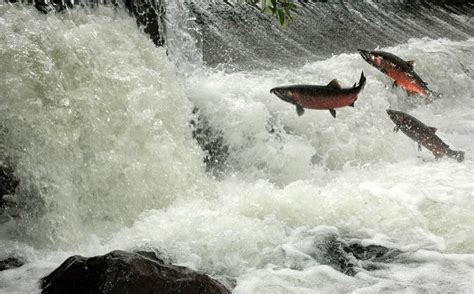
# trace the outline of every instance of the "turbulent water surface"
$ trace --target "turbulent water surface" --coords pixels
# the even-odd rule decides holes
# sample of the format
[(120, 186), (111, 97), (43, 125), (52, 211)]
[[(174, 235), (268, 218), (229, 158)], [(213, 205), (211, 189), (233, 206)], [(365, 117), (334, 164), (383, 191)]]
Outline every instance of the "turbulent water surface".
[[(294, 33), (294, 40), (269, 17), (249, 17), (248, 30), (261, 27), (273, 31), (244, 35), (217, 25), (238, 16), (246, 20), (241, 8), (218, 13), (201, 2), (168, 1), (168, 49), (156, 48), (147, 36), (136, 29), (136, 21), (120, 10), (106, 7), (74, 9), (62, 14), (42, 15), (31, 7), (0, 4), (0, 160), (13, 166), (20, 183), (16, 191), (19, 216), (0, 225), (0, 258), (15, 253), (28, 260), (21, 268), (0, 272), (0, 293), (38, 293), (38, 279), (54, 269), (71, 254), (91, 256), (117, 249), (156, 248), (171, 257), (176, 263), (197, 269), (220, 279), (235, 280), (234, 293), (390, 293), (469, 293), (474, 288), (474, 162), (474, 26), (470, 13), (423, 6), (408, 16), (409, 26), (400, 25), (402, 12), (394, 12), (372, 0), (339, 8), (343, 17), (338, 19), (335, 7), (325, 13), (338, 20), (350, 16), (355, 22), (388, 23), (383, 31), (393, 39), (376, 36), (367, 39), (363, 31), (353, 31), (346, 47), (343, 38), (321, 38), (322, 45), (310, 47), (319, 41)], [(353, 108), (337, 109), (337, 120), (327, 111), (308, 110), (299, 118), (294, 107), (269, 93), (270, 88), (287, 84), (326, 84), (336, 76), (345, 88), (357, 82), (363, 69), (368, 83)], [(441, 96), (428, 106), (398, 89), (392, 89), (390, 80), (359, 57), (356, 47), (375, 48), (417, 61), (416, 71)], [(326, 255), (324, 241), (335, 239), (380, 245), (402, 251), (393, 261), (378, 264), (370, 270), (359, 268), (354, 276), (343, 274), (317, 257)], [(384, 111), (389, 108), (408, 112), (428, 125), (438, 128), (437, 134), (454, 149), (467, 153), (462, 164), (448, 158), (438, 160), (403, 134), (391, 132), (394, 126)], [(196, 120), (195, 108), (226, 147), (224, 160), (209, 170), (202, 160), (206, 155), (192, 135), (190, 120)], [(302, 11), (298, 26), (308, 19), (308, 10), (324, 9), (312, 2)], [(211, 50), (208, 44), (221, 44), (221, 53)], [(291, 43), (300, 49), (295, 51), (286, 45)]]

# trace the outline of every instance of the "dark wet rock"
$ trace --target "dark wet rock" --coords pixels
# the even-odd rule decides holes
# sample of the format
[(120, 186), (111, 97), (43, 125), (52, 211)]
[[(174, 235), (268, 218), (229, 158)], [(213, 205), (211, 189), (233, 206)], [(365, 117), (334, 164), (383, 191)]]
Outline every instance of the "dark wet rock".
[(52, 1), (44, 0), (35, 0), (35, 7), (41, 12), (45, 14), (49, 13), (52, 11), (60, 12), (73, 7), (73, 5), (72, 1), (68, 0), (50, 0)]
[(381, 268), (380, 263), (387, 263), (391, 261), (402, 252), (396, 249), (386, 247), (379, 245), (372, 245), (364, 246), (358, 242), (349, 244), (345, 241), (338, 238), (329, 237), (319, 247), (321, 253), (318, 262), (329, 265), (335, 269), (347, 275), (354, 276), (361, 269), (367, 270), (369, 271)]
[(355, 243), (350, 245), (345, 245), (343, 248), (346, 253), (351, 253), (356, 259), (361, 260), (369, 260), (379, 262), (384, 262), (391, 261), (395, 257), (401, 253), (401, 251), (394, 249), (387, 248), (383, 246), (377, 245), (372, 245), (364, 246), (358, 243)]
[(16, 189), (19, 184), (19, 179), (15, 176), (13, 168), (8, 165), (4, 163), (0, 162), (0, 224), (5, 223), (9, 221), (14, 217), (18, 217), (18, 200), (15, 194)]
[(312, 267), (315, 263), (329, 266), (342, 273), (353, 276), (357, 273), (358, 268), (357, 260), (352, 256), (348, 254), (344, 250), (345, 243), (339, 239), (339, 234), (334, 230), (326, 228), (318, 228), (307, 230), (303, 228), (296, 231), (291, 235), (287, 243), (282, 246), (282, 251), (284, 255), (284, 262), (283, 266), (291, 268), (295, 270), (303, 270), (309, 266)]
[(144, 32), (148, 34), (156, 46), (161, 46), (164, 44), (165, 26), (164, 20), (165, 12), (165, 7), (164, 3), (160, 0), (125, 0), (125, 6), (131, 14), (135, 17), (137, 21), (137, 25), (144, 28)]
[(371, 245), (365, 246), (357, 242), (349, 244), (345, 241), (337, 238), (330, 238), (322, 243), (327, 245), (325, 248), (321, 248), (325, 259), (319, 261), (324, 264), (328, 264), (335, 269), (347, 275), (353, 276), (362, 269), (369, 271), (380, 269), (382, 263), (387, 263), (392, 261), (402, 252), (397, 249), (389, 248), (379, 245)]
[(151, 293), (211, 293), (230, 293), (230, 291), (221, 284), (207, 275), (201, 274), (184, 267), (172, 265), (152, 252), (139, 252), (113, 251), (105, 255), (88, 258), (80, 256), (73, 256), (69, 258), (55, 270), (41, 280), (42, 293)]
[(339, 240), (337, 236), (331, 235), (315, 243), (315, 250), (310, 254), (318, 263), (328, 265), (340, 272), (348, 275), (353, 276), (357, 273), (356, 269), (357, 265), (356, 261), (346, 254), (344, 247), (344, 243)]
[(221, 132), (213, 128), (203, 114), (195, 107), (193, 111), (195, 118), (190, 121), (190, 126), (191, 124), (193, 138), (197, 141), (202, 150), (206, 152), (203, 160), (206, 165), (206, 171), (216, 177), (220, 177), (224, 171), (229, 154), (229, 146), (225, 143)]
[(12, 3), (16, 3), (18, 2), (28, 4), (33, 4), (37, 10), (45, 14), (49, 13), (53, 11), (60, 12), (69, 8), (73, 8), (73, 1), (71, 0), (8, 0), (5, 2)]
[(15, 256), (12, 256), (5, 259), (1, 260), (0, 261), (0, 271), (21, 267), (25, 262), (23, 258)]
[(395, 261), (398, 255), (402, 253), (400, 250), (379, 245), (372, 244), (368, 245), (363, 245), (363, 241), (359, 239), (349, 239), (340, 235), (336, 228), (322, 227), (308, 230), (304, 228), (296, 230), (289, 238), (288, 242), (282, 246), (283, 258), (284, 262), (282, 266), (297, 270), (302, 270), (310, 266), (314, 266), (315, 261), (318, 264), (327, 265), (340, 272), (350, 276), (354, 276), (359, 272), (364, 270), (369, 271), (386, 267), (386, 264)]
[(15, 190), (16, 188), (19, 184), (19, 180), (15, 177), (14, 170), (9, 166), (0, 162), (0, 205), (4, 204), (3, 203), (8, 201), (7, 199), (12, 197), (8, 196), (4, 198), (3, 195), (11, 195), (15, 194)]

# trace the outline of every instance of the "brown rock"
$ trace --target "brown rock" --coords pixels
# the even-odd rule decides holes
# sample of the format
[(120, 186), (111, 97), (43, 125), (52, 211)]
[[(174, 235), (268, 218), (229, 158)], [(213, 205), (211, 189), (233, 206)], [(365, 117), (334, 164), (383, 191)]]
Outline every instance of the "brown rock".
[(165, 294), (170, 293), (208, 293), (212, 294), (231, 293), (223, 285), (206, 275), (198, 273), (187, 268), (169, 264), (160, 259), (152, 252), (139, 252), (113, 251), (105, 255), (88, 258), (76, 255), (69, 258), (53, 272), (41, 280), (41, 288), (43, 294), (58, 293), (146, 293), (160, 293)]

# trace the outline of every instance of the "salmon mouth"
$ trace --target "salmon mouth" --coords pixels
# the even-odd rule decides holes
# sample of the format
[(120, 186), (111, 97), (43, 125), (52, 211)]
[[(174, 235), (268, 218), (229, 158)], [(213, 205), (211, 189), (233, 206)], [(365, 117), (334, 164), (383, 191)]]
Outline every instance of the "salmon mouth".
[(357, 49), (362, 57), (362, 59), (363, 57), (365, 61), (369, 61), (370, 59), (370, 53), (368, 51), (360, 49)]
[(391, 109), (387, 109), (386, 111), (388, 115), (391, 120), (397, 123), (398, 120), (397, 117), (396, 113), (392, 110)]
[(371, 64), (373, 63), (373, 58), (371, 53), (365, 50), (359, 49), (358, 50), (363, 59), (367, 62)]
[(286, 91), (280, 88), (274, 88), (270, 90), (270, 93), (275, 94), (276, 96), (284, 101), (291, 103), (293, 103), (293, 101), (292, 97), (289, 96), (284, 93), (288, 91)]

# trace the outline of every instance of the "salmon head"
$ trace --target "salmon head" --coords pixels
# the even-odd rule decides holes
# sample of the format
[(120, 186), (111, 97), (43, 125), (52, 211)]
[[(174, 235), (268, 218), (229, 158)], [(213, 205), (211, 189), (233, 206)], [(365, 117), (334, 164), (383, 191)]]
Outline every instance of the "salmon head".
[(363, 59), (370, 64), (378, 68), (382, 65), (383, 57), (376, 52), (372, 51), (370, 52), (365, 50), (359, 49), (358, 49)]
[(386, 110), (386, 111), (392, 121), (398, 126), (404, 125), (406, 122), (406, 114), (402, 112), (389, 109)]
[(295, 100), (293, 91), (289, 88), (291, 87), (275, 87), (277, 88), (272, 88), (270, 91), (270, 93), (274, 94), (282, 100), (289, 103), (293, 104), (297, 104)]

